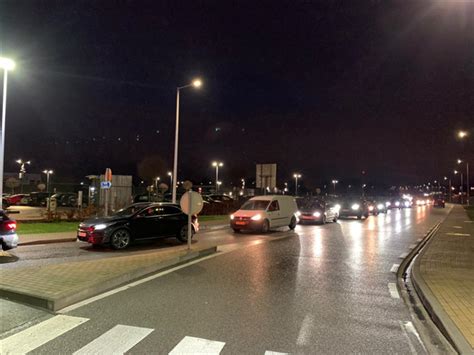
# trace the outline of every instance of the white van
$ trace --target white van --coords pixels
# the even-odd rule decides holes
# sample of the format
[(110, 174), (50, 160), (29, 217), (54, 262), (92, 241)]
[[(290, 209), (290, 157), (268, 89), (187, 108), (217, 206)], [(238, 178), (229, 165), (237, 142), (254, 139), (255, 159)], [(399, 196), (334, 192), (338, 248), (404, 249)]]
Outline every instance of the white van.
[(297, 205), (294, 197), (281, 195), (267, 195), (265, 196), (257, 196), (252, 198), (242, 205), (240, 209), (230, 216), (230, 226), (236, 233), (243, 229), (258, 230), (264, 233), (268, 232), (272, 228), (287, 226), (293, 231), (297, 223)]

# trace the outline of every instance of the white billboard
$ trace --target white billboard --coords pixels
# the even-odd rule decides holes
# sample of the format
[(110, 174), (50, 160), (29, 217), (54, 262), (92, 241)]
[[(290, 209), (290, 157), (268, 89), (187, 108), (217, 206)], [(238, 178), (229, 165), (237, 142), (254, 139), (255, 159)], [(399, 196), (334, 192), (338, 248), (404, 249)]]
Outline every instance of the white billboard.
[(276, 186), (277, 164), (256, 164), (256, 188), (267, 188), (274, 189)]

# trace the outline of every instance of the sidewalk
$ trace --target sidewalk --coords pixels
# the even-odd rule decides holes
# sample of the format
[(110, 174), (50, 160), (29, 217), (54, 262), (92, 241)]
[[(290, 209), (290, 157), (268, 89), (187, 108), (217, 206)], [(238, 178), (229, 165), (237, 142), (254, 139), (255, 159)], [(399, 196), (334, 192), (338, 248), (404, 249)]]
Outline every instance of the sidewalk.
[(424, 303), (435, 322), (454, 344), (459, 353), (474, 354), (474, 222), (470, 221), (464, 209), (456, 204), (451, 212), (416, 260), (412, 272), (413, 280), (417, 290)]
[[(19, 232), (19, 245), (30, 245), (51, 243), (68, 242), (75, 241), (77, 236), (75, 231), (71, 232), (44, 233), (38, 234), (28, 234), (22, 235)], [(229, 227), (229, 224), (224, 222), (220, 220), (210, 221), (200, 222), (200, 232), (222, 229)]]

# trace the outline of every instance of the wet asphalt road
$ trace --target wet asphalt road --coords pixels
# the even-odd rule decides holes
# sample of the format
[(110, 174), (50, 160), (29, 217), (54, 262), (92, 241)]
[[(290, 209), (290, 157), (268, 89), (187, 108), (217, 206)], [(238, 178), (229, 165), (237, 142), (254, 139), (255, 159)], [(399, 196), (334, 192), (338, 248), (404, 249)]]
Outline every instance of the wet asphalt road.
[(70, 311), (68, 315), (89, 318), (86, 323), (36, 349), (35, 353), (64, 353), (73, 352), (86, 345), (118, 324), (153, 329), (153, 331), (131, 348), (130, 353), (169, 353), (186, 335), (225, 343), (221, 354), (263, 354), (267, 351), (308, 354), (325, 353), (423, 353), (423, 348), (414, 334), (407, 333), (402, 325), (411, 318), (401, 299), (392, 298), (387, 284), (397, 281), (390, 269), (401, 261), (400, 255), (404, 253), (436, 223), (444, 217), (448, 211), (423, 207), (391, 212), (377, 217), (369, 217), (366, 221), (348, 220), (322, 226), (298, 226), (295, 232), (276, 232), (265, 237), (271, 239), (285, 234), (289, 237), (246, 247), (208, 259)]

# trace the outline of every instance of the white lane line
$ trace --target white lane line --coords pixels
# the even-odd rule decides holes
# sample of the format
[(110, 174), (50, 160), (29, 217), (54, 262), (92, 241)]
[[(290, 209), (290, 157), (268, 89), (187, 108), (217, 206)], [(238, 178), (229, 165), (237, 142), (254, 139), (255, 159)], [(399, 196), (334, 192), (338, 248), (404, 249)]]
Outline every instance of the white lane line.
[(411, 340), (407, 330), (406, 323), (412, 323), (410, 322), (405, 322), (399, 321), (399, 323), (403, 333), (407, 340), (410, 351), (412, 355), (416, 355), (417, 353), (415, 348)]
[(418, 237), (417, 242), (419, 242), (423, 241), (423, 238), (419, 238)]
[(446, 235), (459, 236), (471, 236), (471, 234), (463, 233), (458, 233), (448, 232), (450, 233), (446, 233)]
[(192, 337), (186, 336), (173, 348), (169, 355), (175, 355), (198, 354), (206, 354), (211, 355), (220, 353), (225, 344), (224, 342), (214, 341), (201, 338)]
[(76, 355), (82, 355), (99, 354), (103, 355), (110, 354), (123, 354), (134, 346), (151, 333), (154, 329), (145, 328), (121, 325), (117, 325), (85, 346), (74, 353)]
[(469, 221), (464, 221), (464, 223), (474, 223), (474, 221), (468, 220)]
[(413, 249), (418, 245), (416, 244), (411, 244), (409, 247), (409, 249)]
[(391, 267), (390, 272), (395, 273), (397, 272), (400, 265), (398, 264), (393, 264), (392, 269)]
[(399, 299), (400, 297), (398, 292), (397, 287), (395, 283), (388, 283), (388, 287), (390, 294), (392, 298)]
[(303, 320), (300, 330), (299, 331), (299, 332), (297, 340), (297, 345), (304, 345), (308, 342), (307, 341), (311, 336), (311, 330), (313, 322), (312, 316), (308, 315), (307, 314)]
[(270, 351), (265, 351), (264, 355), (289, 355), (289, 353), (285, 353)]
[(88, 318), (75, 317), (63, 315), (59, 315), (42, 322), (0, 341), (0, 350), (1, 354), (25, 354), (37, 348), (89, 320)]
[(452, 226), (452, 228), (458, 229), (462, 229), (464, 227), (460, 226)]
[(409, 253), (407, 252), (403, 253), (398, 257), (402, 259), (403, 259), (407, 257)]

